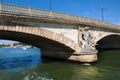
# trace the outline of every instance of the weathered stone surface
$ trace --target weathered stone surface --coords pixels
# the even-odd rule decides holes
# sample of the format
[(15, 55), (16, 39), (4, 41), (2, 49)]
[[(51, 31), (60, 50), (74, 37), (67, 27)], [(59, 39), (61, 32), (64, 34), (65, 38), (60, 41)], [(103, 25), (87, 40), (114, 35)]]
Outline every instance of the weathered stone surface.
[(69, 60), (77, 61), (82, 62), (94, 62), (98, 60), (97, 55), (98, 54), (83, 54), (79, 55), (71, 55), (69, 58)]
[(79, 51), (74, 52), (73, 54), (79, 54), (77, 55), (82, 54), (94, 54), (98, 53), (98, 50), (89, 48), (84, 48)]

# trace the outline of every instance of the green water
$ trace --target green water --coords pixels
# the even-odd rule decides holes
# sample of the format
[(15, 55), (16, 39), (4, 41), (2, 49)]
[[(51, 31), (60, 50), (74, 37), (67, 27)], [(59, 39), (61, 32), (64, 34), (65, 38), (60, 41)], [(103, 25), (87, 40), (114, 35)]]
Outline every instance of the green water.
[(104, 51), (100, 53), (98, 58), (99, 58), (98, 62), (95, 63), (89, 66), (85, 66), (80, 63), (76, 63), (65, 61), (59, 61), (47, 59), (42, 59), (42, 63), (38, 64), (37, 64), (34, 66), (29, 67), (15, 68), (9, 70), (6, 69), (0, 70), (0, 80), (120, 80), (120, 50), (112, 50), (110, 51)]

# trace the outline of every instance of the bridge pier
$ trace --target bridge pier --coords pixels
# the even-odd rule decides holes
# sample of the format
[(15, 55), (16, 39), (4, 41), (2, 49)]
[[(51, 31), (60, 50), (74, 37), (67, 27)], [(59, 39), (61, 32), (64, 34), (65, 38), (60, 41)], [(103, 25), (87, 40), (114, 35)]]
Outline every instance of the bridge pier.
[(94, 47), (94, 49), (90, 48), (81, 48), (80, 51), (77, 51), (72, 54), (94, 54), (98, 53), (98, 49), (97, 51)]
[(41, 50), (41, 55), (47, 57), (57, 59), (61, 59), (73, 61), (82, 62), (93, 62), (97, 61), (97, 54), (96, 53), (92, 54), (75, 54), (72, 52), (56, 51), (54, 51), (48, 50), (50, 51), (46, 50), (48, 51), (44, 50)]
[(78, 61), (79, 62), (93, 62), (97, 61), (97, 54), (84, 54), (74, 55), (74, 54), (70, 56), (68, 60)]

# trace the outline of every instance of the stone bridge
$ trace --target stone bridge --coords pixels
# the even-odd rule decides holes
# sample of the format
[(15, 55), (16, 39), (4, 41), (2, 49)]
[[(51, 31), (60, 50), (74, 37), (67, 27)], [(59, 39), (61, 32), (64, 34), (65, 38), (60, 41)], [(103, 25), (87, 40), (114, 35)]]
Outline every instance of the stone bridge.
[(41, 49), (41, 51), (42, 55), (48, 57), (66, 59), (75, 61), (88, 62), (93, 62), (97, 60), (97, 56), (98, 50), (96, 49), (108, 49), (115, 48), (113, 49), (120, 48), (120, 26), (100, 21), (82, 17), (78, 16), (71, 15), (67, 14), (59, 13), (51, 11), (47, 11), (30, 8), (26, 7), (22, 7), (13, 5), (3, 4), (5, 3), (0, 3), (0, 39), (4, 39), (11, 40), (19, 41), (25, 43), (35, 46)]

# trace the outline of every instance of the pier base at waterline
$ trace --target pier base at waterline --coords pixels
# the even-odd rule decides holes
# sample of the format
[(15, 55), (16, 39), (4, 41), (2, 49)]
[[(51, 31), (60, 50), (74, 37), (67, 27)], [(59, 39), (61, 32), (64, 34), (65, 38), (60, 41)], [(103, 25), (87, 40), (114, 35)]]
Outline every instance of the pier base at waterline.
[(93, 62), (97, 61), (97, 54), (96, 53), (90, 54), (74, 54), (73, 52), (69, 52), (57, 51), (52, 51), (48, 50), (50, 51), (46, 50), (48, 51), (44, 50), (41, 50), (41, 55), (45, 57), (57, 59), (61, 59), (73, 61), (82, 62)]

